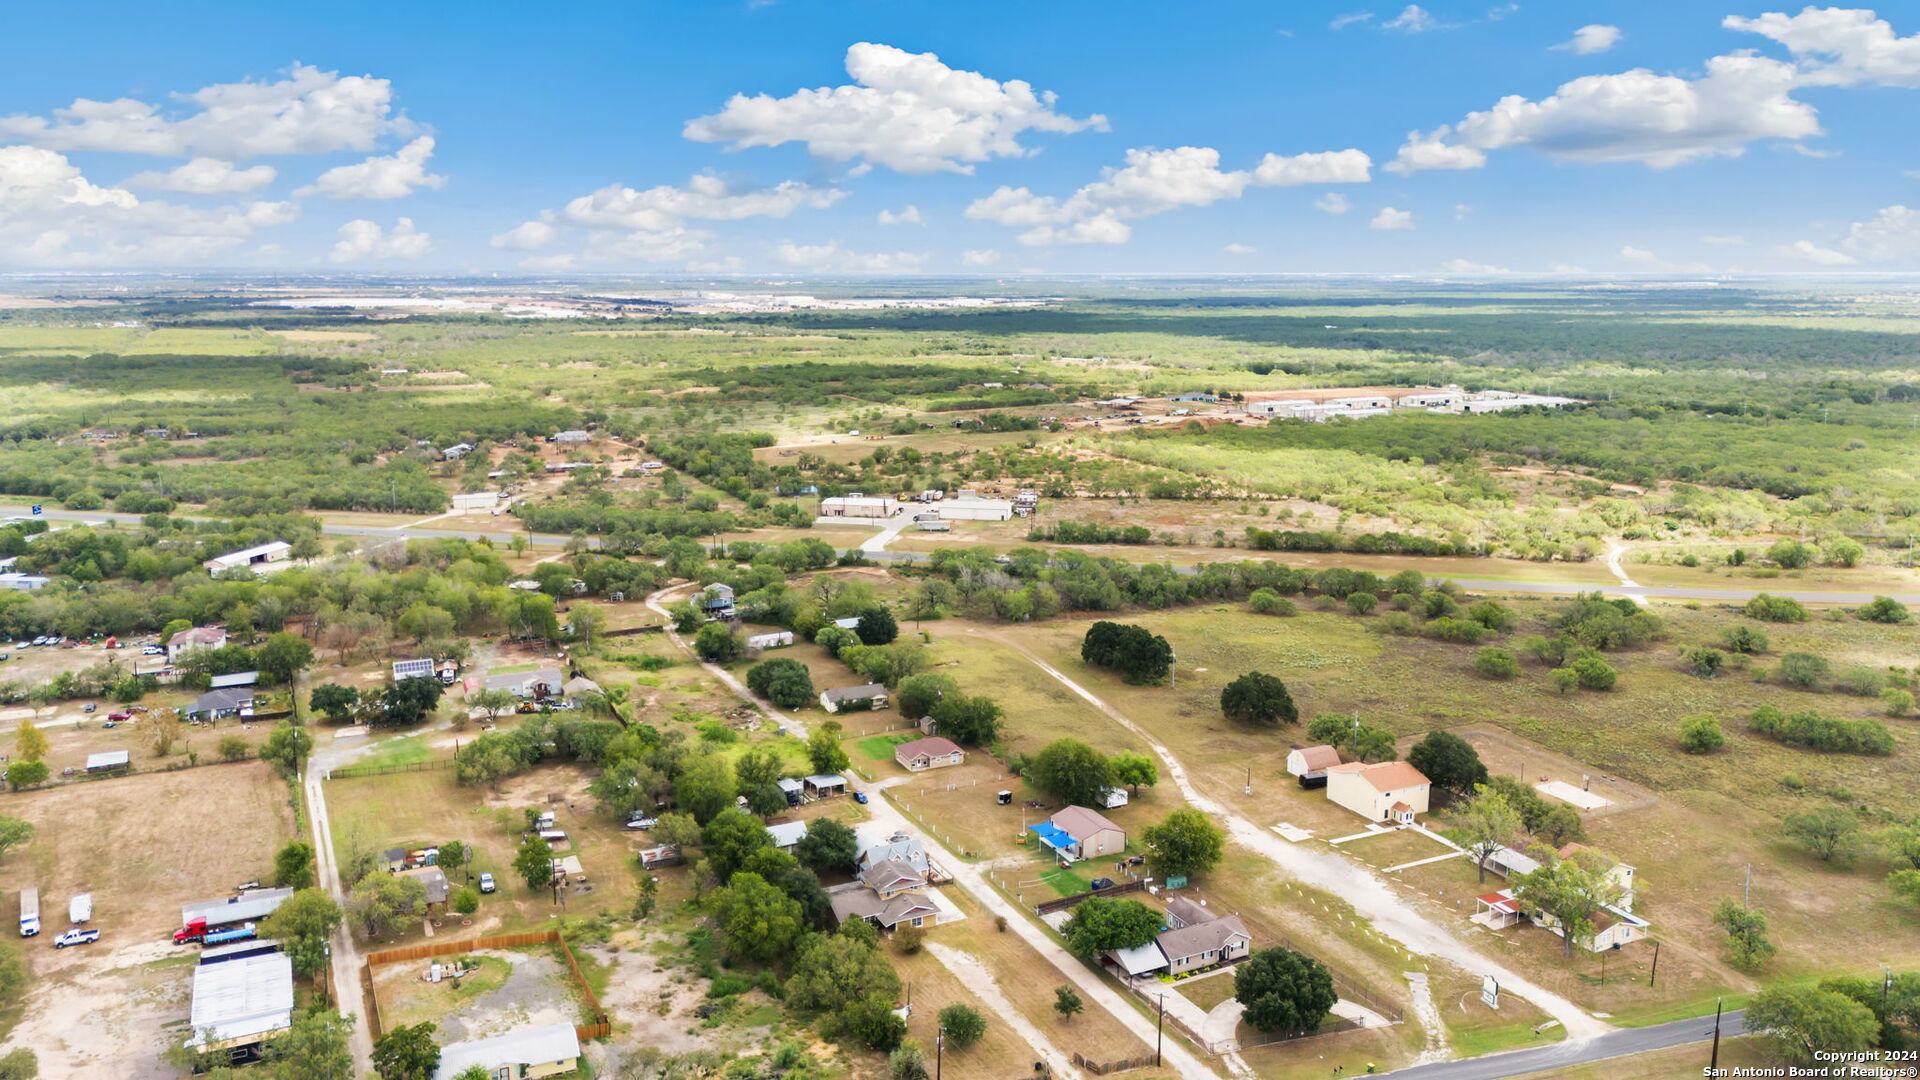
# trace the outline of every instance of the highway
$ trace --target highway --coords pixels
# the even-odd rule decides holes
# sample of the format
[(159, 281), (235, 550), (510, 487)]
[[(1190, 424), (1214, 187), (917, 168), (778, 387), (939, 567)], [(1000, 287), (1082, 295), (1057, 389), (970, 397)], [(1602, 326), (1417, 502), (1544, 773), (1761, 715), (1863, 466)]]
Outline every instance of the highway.
[[(1654, 586), (1576, 582), (1508, 581), (1449, 575), (1433, 575), (1478, 592), (1501, 592), (1540, 595), (1573, 595), (1592, 592), (1643, 599), (1697, 600), (1742, 603), (1761, 591), (1807, 603), (1859, 605), (1885, 594), (1783, 589), (1723, 589), (1687, 586)], [(490, 539), (502, 544), (515, 535), (525, 536), (534, 547), (562, 547), (572, 539), (564, 534), (447, 529), (412, 526), (377, 526), (324, 523), (322, 529), (328, 535), (374, 538), (418, 539), (451, 538), (470, 540)], [(48, 509), (40, 516), (46, 520), (92, 522), (109, 521), (138, 526), (142, 515), (103, 511), (85, 512)], [(874, 562), (913, 563), (930, 561), (929, 554), (886, 550), (861, 548), (863, 555)], [(0, 516), (29, 516), (29, 506), (0, 507)], [(1893, 593), (1891, 597), (1905, 604), (1920, 604), (1920, 593)], [(1174, 566), (1174, 572), (1191, 575), (1198, 572), (1195, 566)], [(599, 537), (588, 537), (589, 547), (599, 547)]]
[[(1704, 1016), (1650, 1026), (1620, 1029), (1586, 1039), (1572, 1040), (1541, 1047), (1408, 1067), (1385, 1075), (1408, 1080), (1490, 1080), (1554, 1072), (1578, 1065), (1711, 1040), (1714, 1023), (1712, 1016)], [(1726, 1012), (1721, 1021), (1722, 1040), (1745, 1033), (1742, 1009)], [(1706, 1066), (1709, 1052), (1704, 1044), (1699, 1050), (1699, 1066)]]

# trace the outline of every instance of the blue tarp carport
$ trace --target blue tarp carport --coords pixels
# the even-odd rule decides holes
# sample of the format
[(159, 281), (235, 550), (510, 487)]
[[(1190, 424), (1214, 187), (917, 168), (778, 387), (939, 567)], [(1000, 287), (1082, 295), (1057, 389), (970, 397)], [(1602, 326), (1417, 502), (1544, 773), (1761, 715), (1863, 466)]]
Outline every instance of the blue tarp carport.
[(1049, 821), (1027, 826), (1028, 830), (1034, 833), (1042, 843), (1056, 851), (1060, 851), (1076, 843), (1075, 838)]

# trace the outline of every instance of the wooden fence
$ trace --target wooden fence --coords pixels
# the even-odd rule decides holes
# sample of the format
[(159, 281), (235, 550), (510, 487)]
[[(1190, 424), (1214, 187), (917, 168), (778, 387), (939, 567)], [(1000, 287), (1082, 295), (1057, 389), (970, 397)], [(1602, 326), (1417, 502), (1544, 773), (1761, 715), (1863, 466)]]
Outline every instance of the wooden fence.
[(451, 941), (436, 941), (374, 952), (366, 955), (363, 976), (365, 1004), (373, 1038), (378, 1039), (383, 1033), (373, 981), (373, 970), (379, 966), (487, 949), (519, 948), (543, 944), (557, 945), (591, 1014), (592, 1023), (576, 1026), (576, 1036), (583, 1041), (609, 1037), (613, 1029), (609, 1018), (584, 975), (568, 942), (557, 930), (546, 930)]
[(1094, 1075), (1098, 1075), (1150, 1066), (1155, 1063), (1149, 1058), (1129, 1058), (1106, 1062), (1097, 1062), (1076, 1051), (1072, 1055), (1072, 1061), (1078, 1067)]

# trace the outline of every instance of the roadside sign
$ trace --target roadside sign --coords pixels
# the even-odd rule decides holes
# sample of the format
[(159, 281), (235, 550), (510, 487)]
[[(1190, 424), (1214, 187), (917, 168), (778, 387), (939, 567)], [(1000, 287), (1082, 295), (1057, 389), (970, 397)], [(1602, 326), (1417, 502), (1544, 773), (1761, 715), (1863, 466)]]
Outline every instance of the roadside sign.
[(1482, 980), (1481, 999), (1488, 1007), (1498, 1009), (1499, 985), (1497, 979), (1490, 975), (1485, 975)]

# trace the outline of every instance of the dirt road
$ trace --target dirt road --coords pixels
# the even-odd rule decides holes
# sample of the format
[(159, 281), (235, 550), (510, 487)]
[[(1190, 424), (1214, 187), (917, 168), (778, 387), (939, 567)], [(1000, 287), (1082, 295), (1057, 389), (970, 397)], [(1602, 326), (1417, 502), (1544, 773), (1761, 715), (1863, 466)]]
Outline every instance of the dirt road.
[(1471, 973), (1495, 975), (1503, 988), (1535, 1004), (1561, 1022), (1571, 1039), (1589, 1038), (1615, 1029), (1570, 1001), (1539, 986), (1474, 951), (1410, 905), (1367, 868), (1334, 854), (1325, 854), (1288, 842), (1199, 791), (1170, 750), (1120, 711), (1021, 646), (995, 633), (980, 635), (1015, 652), (1143, 740), (1155, 751), (1189, 804), (1225, 822), (1232, 840), (1274, 862), (1296, 879), (1346, 900), (1382, 933), (1414, 953), (1442, 958)]

